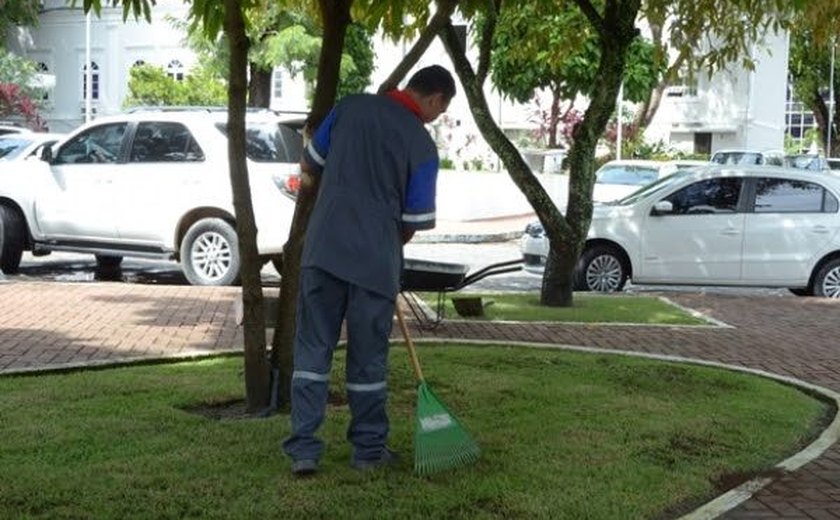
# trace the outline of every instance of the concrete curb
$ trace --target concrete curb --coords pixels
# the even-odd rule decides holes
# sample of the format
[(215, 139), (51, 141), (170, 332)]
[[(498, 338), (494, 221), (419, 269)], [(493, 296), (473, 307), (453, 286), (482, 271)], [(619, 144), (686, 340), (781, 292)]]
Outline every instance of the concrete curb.
[(439, 234), (425, 234), (427, 235), (418, 234), (412, 239), (412, 243), (482, 243), (505, 242), (516, 239), (522, 236), (524, 232), (522, 229), (518, 231), (511, 231), (487, 233), (461, 233)]

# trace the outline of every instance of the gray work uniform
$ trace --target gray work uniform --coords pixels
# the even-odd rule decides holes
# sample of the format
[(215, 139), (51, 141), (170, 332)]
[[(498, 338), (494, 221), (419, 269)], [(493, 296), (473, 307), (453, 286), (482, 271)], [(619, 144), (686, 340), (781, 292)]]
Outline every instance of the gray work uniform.
[(352, 417), (347, 434), (354, 447), (354, 461), (374, 460), (380, 456), (388, 438), (388, 419), (386, 415), (388, 339), (392, 328), (394, 307), (402, 268), (402, 229), (431, 229), (435, 223), (435, 188), (438, 166), (437, 149), (422, 122), (402, 96), (361, 94), (347, 97), (338, 104), (319, 127), (305, 151), (305, 161), (321, 179), (318, 197), (308, 226), (303, 250), (294, 356), (295, 362), (292, 384), (292, 434), (284, 443), (284, 450), (295, 460), (320, 459), (324, 444), (314, 435), (324, 419), (333, 350), (339, 338), (342, 321), (347, 320), (347, 351), (346, 388)]

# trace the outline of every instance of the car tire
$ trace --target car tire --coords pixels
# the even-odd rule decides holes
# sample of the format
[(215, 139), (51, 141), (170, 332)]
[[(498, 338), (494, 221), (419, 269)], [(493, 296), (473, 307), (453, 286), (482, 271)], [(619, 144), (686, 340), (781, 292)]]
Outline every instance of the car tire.
[(629, 270), (623, 257), (617, 248), (608, 246), (595, 246), (585, 250), (581, 256), (576, 270), (575, 281), (575, 288), (578, 290), (600, 292), (616, 292), (622, 290), (629, 276)]
[(826, 263), (820, 268), (815, 277), (813, 287), (813, 294), (819, 297), (836, 298), (840, 298), (840, 258), (834, 258)]
[(18, 272), (25, 243), (25, 236), (26, 232), (24, 220), (21, 214), (14, 209), (8, 206), (0, 206), (0, 269), (3, 273), (12, 274)]
[(189, 228), (181, 244), (180, 253), (180, 258), (183, 272), (191, 285), (217, 286), (230, 285), (238, 283), (241, 264), (238, 245), (238, 238), (234, 229), (228, 222), (219, 218), (207, 218), (198, 221)]
[(114, 269), (119, 268), (123, 260), (123, 256), (109, 255), (95, 255), (97, 265), (97, 269)]
[(811, 296), (812, 292), (807, 288), (789, 288), (788, 291), (794, 295), (802, 297)]

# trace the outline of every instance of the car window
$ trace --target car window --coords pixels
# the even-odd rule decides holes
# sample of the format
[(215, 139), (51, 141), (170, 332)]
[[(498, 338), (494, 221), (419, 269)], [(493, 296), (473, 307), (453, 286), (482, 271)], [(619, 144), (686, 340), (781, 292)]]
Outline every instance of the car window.
[(699, 214), (732, 213), (736, 212), (741, 189), (743, 182), (742, 178), (725, 177), (704, 180), (693, 183), (683, 188), (663, 199), (672, 203), (673, 207), (672, 214)]
[(32, 141), (24, 138), (8, 138), (0, 139), (0, 158), (4, 158), (10, 160), (19, 155)]
[(759, 165), (763, 163), (763, 158), (760, 153), (746, 152), (719, 152), (715, 153), (711, 160), (712, 163), (724, 165)]
[(129, 162), (192, 162), (204, 160), (204, 153), (186, 126), (176, 122), (158, 122), (152, 121), (139, 123), (132, 144), (131, 151), (129, 155)]
[(647, 185), (619, 200), (607, 203), (611, 205), (630, 205), (634, 204), (640, 200), (645, 198), (652, 197), (666, 189), (675, 183), (680, 181), (687, 176), (694, 173), (690, 170), (680, 170), (670, 175), (660, 178), (652, 183)]
[(658, 171), (654, 168), (648, 168), (625, 165), (619, 166), (611, 166), (603, 167), (596, 175), (596, 183), (605, 184), (637, 185), (642, 186), (654, 181), (658, 178)]
[[(302, 136), (290, 127), (280, 123), (265, 121), (267, 122), (246, 122), (246, 157), (256, 162), (273, 162), (298, 163), (301, 157), (302, 149)], [(227, 136), (227, 124), (220, 123), (216, 127)]]
[(116, 123), (112, 124), (106, 124), (94, 127), (76, 136), (61, 147), (54, 160), (53, 164), (96, 163), (114, 163), (118, 161), (122, 145), (122, 141), (127, 125), (126, 123)]
[(790, 179), (768, 178), (757, 179), (754, 209), (754, 213), (780, 213), (803, 212), (809, 213), (822, 212), (838, 212), (838, 200), (821, 186), (815, 183)]

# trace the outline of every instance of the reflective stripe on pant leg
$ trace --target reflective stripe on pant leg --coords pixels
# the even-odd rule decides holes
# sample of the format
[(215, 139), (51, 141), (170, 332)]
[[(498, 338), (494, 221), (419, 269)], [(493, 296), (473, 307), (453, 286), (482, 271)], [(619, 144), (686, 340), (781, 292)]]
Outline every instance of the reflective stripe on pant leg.
[(294, 352), (294, 369), (291, 388), (291, 419), (292, 433), (283, 445), (285, 452), (295, 460), (308, 459), (319, 459), (323, 450), (323, 442), (314, 435), (323, 422), (328, 395), (328, 386), (333, 350), (339, 338), (347, 297), (347, 284), (316, 268), (304, 268), (301, 273)]
[(347, 313), (347, 331), (348, 335), (346, 385), (352, 418), (347, 433), (348, 439), (354, 444), (354, 460), (370, 460), (379, 457), (387, 440), (389, 425), (386, 411), (387, 397), (387, 369), (389, 338), (393, 321), (394, 300), (356, 286), (350, 286)]

